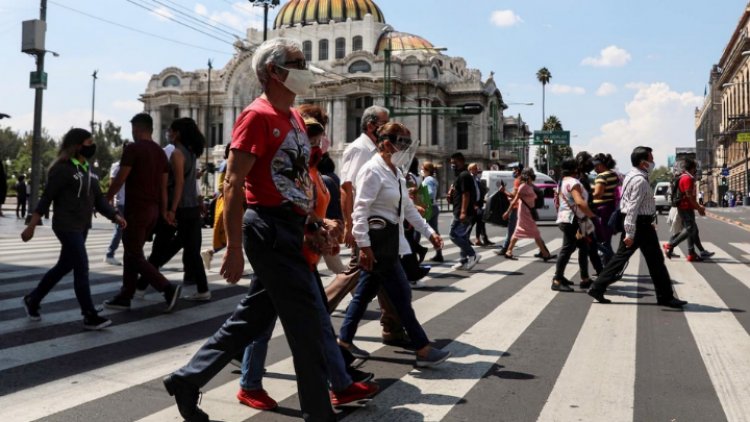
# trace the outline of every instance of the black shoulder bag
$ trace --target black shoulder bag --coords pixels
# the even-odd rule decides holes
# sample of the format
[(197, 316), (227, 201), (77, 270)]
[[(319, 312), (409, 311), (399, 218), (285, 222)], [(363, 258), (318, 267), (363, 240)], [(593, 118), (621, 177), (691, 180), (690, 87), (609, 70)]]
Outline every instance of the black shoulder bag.
[[(399, 246), (400, 242), (399, 235), (399, 225), (392, 223), (386, 218), (379, 216), (370, 216), (368, 220), (370, 244), (376, 261), (374, 268), (383, 266), (387, 268), (399, 259)], [(398, 179), (399, 191), (399, 201), (397, 213), (398, 219), (400, 219), (402, 204), (402, 194), (401, 181)]]

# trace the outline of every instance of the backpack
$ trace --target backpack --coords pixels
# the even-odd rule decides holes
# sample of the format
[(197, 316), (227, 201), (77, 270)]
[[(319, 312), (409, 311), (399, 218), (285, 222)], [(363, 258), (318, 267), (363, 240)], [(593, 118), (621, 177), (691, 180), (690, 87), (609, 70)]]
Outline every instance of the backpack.
[(537, 209), (543, 209), (545, 204), (545, 200), (544, 191), (541, 189), (534, 186), (533, 189), (536, 195), (536, 198), (534, 204), (534, 208)]
[(504, 220), (502, 217), (509, 207), (509, 201), (505, 193), (498, 191), (491, 195), (488, 201), (488, 205), (483, 215), (483, 222), (506, 227), (508, 224), (508, 220)]
[(683, 175), (681, 175), (674, 178), (670, 183), (670, 202), (673, 207), (678, 207), (680, 203), (683, 198), (683, 192), (680, 191), (679, 186), (679, 181)]

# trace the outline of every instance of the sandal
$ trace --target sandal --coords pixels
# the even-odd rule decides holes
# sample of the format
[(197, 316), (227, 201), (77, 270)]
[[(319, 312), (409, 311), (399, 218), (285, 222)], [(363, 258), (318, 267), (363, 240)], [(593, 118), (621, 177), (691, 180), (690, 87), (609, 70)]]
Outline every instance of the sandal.
[(549, 255), (545, 257), (546, 256), (541, 256), (541, 258), (545, 263), (549, 261), (550, 260), (558, 258), (556, 254), (552, 254), (550, 253)]
[(502, 255), (507, 259), (512, 260), (517, 260), (517, 258), (511, 253), (506, 253)]

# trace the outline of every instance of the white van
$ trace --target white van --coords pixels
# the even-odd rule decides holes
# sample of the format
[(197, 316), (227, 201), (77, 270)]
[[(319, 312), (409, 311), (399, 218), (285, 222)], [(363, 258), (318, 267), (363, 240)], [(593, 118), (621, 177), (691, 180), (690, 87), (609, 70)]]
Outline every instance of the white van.
[(654, 189), (654, 199), (656, 207), (657, 212), (661, 214), (663, 212), (669, 212), (671, 205), (671, 201), (670, 182), (658, 182)]
[[(557, 217), (557, 211), (554, 205), (554, 198), (556, 194), (556, 182), (544, 173), (536, 173), (535, 185), (544, 191), (545, 195), (545, 204), (543, 208), (537, 210), (539, 215), (540, 221), (554, 221)], [(513, 171), (482, 171), (481, 175), (481, 179), (487, 183), (488, 190), (487, 197), (497, 192), (501, 183), (505, 184), (507, 192), (512, 193), (514, 188), (514, 182)]]

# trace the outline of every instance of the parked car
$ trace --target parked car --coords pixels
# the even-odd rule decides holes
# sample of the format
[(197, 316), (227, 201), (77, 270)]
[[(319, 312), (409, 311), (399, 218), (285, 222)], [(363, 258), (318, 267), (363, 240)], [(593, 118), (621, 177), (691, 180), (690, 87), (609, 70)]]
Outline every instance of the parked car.
[(671, 201), (670, 182), (658, 182), (655, 187), (654, 192), (654, 197), (657, 213), (669, 212), (671, 205)]
[[(557, 211), (554, 205), (554, 200), (557, 190), (557, 184), (552, 178), (542, 173), (536, 173), (535, 187), (544, 190), (545, 204), (543, 208), (537, 210), (539, 215), (540, 221), (554, 221), (557, 217)], [(483, 171), (481, 174), (481, 179), (486, 181), (488, 189), (487, 198), (498, 191), (501, 181), (505, 184), (507, 192), (513, 193), (514, 179), (512, 171)]]

